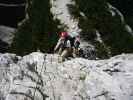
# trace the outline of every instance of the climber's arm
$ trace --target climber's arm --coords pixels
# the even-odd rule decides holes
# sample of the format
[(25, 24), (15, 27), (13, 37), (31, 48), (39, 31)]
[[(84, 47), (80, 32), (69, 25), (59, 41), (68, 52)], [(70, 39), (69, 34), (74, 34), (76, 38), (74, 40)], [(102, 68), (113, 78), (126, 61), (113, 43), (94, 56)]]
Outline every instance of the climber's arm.
[(54, 49), (54, 52), (56, 52), (59, 48), (61, 44), (61, 39), (59, 39)]

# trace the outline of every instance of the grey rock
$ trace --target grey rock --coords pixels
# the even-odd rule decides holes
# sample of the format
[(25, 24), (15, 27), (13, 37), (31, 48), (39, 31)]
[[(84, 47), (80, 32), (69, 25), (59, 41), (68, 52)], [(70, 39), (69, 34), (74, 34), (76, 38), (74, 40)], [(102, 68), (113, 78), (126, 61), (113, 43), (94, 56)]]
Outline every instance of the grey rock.
[(60, 63), (57, 61), (61, 58), (58, 55), (54, 54), (45, 54), (37, 52), (35, 52), (30, 54), (23, 57), (16, 56), (15, 54), (0, 54), (0, 70), (1, 68), (0, 77), (0, 96), (1, 100), (133, 100), (133, 84), (132, 86), (133, 80), (133, 54), (124, 54), (116, 56), (106, 60), (89, 60), (81, 58), (77, 58)]
[(14, 36), (13, 33), (14, 33), (16, 29), (11, 27), (0, 25), (0, 40), (1, 40), (6, 43), (9, 44), (11, 44)]

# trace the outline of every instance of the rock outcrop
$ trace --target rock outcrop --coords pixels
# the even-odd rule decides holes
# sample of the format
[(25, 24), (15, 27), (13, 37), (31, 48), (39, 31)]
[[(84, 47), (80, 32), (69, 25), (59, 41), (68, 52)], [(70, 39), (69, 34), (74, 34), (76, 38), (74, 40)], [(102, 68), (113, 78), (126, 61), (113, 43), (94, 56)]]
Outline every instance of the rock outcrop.
[(14, 33), (16, 29), (11, 27), (0, 25), (0, 40), (1, 40), (8, 44), (11, 44), (14, 36), (13, 32)]
[(0, 53), (8, 52), (7, 51), (12, 42), (14, 36), (13, 32), (14, 33), (16, 29), (14, 28), (13, 28), (6, 26), (0, 25)]
[(14, 54), (0, 54), (0, 100), (132, 100), (133, 98), (133, 84), (132, 86), (133, 80), (133, 54), (124, 54), (117, 56), (111, 58), (106, 60), (88, 60), (81, 58), (77, 58), (60, 63), (58, 62), (60, 58), (58, 55), (54, 54), (45, 54), (37, 52), (35, 52), (30, 54), (23, 57), (17, 56)]

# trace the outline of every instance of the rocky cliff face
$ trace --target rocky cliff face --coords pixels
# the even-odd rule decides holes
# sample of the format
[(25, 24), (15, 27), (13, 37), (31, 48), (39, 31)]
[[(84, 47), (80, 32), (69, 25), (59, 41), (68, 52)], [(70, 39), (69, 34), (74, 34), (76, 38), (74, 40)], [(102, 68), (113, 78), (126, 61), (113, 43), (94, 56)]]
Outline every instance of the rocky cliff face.
[(17, 56), (14, 54), (0, 54), (0, 99), (3, 100), (132, 100), (133, 98), (133, 84), (132, 86), (133, 80), (133, 55), (131, 54), (124, 54), (117, 56), (111, 58), (106, 60), (88, 60), (81, 58), (77, 58), (72, 60), (66, 61), (62, 63), (58, 63), (59, 58), (58, 55), (52, 54), (45, 54), (37, 52), (35, 52), (30, 54), (23, 57)]

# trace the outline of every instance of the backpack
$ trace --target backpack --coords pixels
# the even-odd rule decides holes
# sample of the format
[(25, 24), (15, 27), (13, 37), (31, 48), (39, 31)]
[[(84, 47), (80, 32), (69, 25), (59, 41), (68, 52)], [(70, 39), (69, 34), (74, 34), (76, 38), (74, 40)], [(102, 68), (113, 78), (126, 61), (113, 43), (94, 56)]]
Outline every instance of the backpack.
[(80, 44), (80, 41), (76, 41), (76, 37), (73, 37), (69, 35), (67, 38), (67, 40), (70, 40), (71, 47), (78, 48)]
[(63, 50), (65, 48), (67, 48), (68, 43), (67, 45), (68, 41), (70, 41), (69, 44), (70, 42), (70, 47), (72, 47), (72, 44), (70, 38), (67, 37), (62, 45)]
[(75, 37), (71, 37), (70, 34), (67, 38), (67, 40), (69, 40), (72, 48), (73, 46), (74, 48)]

